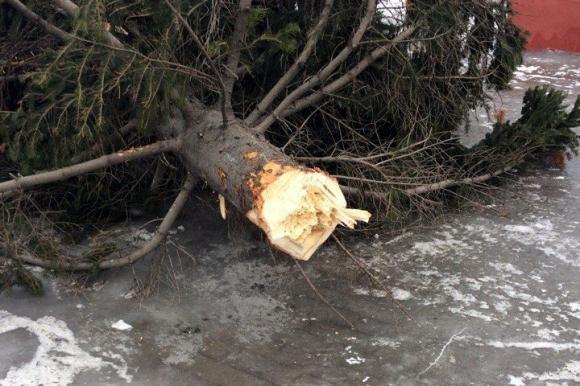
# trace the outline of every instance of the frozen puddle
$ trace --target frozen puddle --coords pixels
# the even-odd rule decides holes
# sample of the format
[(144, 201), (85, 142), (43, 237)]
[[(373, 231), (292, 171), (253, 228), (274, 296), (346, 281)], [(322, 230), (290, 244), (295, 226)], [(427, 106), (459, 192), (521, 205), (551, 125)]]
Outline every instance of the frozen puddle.
[(33, 386), (42, 384), (47, 385), (64, 385), (71, 384), (77, 374), (87, 370), (100, 370), (106, 367), (112, 368), (120, 378), (129, 383), (133, 380), (129, 374), (125, 360), (117, 355), (110, 355), (116, 362), (100, 357), (94, 356), (80, 348), (74, 335), (65, 322), (50, 316), (46, 316), (35, 320), (25, 317), (14, 315), (6, 311), (0, 310), (0, 335), (23, 328), (37, 337), (39, 344), (31, 361), (18, 367), (11, 367), (4, 379), (0, 380), (0, 386), (27, 385)]

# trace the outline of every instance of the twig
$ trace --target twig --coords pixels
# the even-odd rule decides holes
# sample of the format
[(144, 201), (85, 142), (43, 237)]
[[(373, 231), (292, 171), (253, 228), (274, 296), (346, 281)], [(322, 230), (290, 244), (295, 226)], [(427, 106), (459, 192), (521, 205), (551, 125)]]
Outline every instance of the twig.
[[(417, 195), (425, 193), (449, 188), (461, 185), (469, 185), (481, 183), (498, 176), (510, 170), (519, 164), (519, 162), (515, 162), (505, 167), (497, 170), (493, 172), (473, 177), (469, 177), (461, 179), (448, 179), (436, 183), (423, 185), (401, 191), (408, 195)], [(380, 199), (385, 199), (385, 194), (381, 192), (377, 192), (369, 191), (354, 187), (341, 185), (341, 189), (345, 194), (350, 195), (361, 194), (365, 196)]]
[(293, 260), (298, 268), (306, 281), (315, 294), (319, 297), (320, 300), (324, 303), (338, 316), (351, 328), (353, 329), (355, 328), (352, 322), (349, 320), (341, 313), (320, 293), (316, 287), (309, 278), (304, 270), (297, 260)]
[(403, 305), (398, 301), (394, 298), (390, 290), (371, 272), (367, 266), (350, 252), (343, 244), (336, 235), (332, 234), (332, 236), (339, 246), (358, 267), (370, 278), (373, 283), (381, 288), (386, 294), (389, 298), (405, 315), (410, 320), (414, 320), (404, 305)]
[[(80, 163), (89, 159), (97, 154), (101, 148), (100, 143), (96, 143), (88, 149), (77, 155), (72, 158), (71, 163), (72, 164)], [(114, 140), (122, 139), (126, 135), (137, 128), (138, 119), (130, 119), (125, 125), (121, 127), (112, 134), (118, 136), (112, 139)]]
[(455, 338), (466, 330), (466, 328), (463, 328), (463, 329), (451, 336), (447, 343), (445, 344), (439, 353), (439, 354), (435, 359), (435, 360), (430, 363), (429, 366), (419, 373), (419, 376), (424, 374), (429, 370), (439, 361), (447, 347), (452, 343)]

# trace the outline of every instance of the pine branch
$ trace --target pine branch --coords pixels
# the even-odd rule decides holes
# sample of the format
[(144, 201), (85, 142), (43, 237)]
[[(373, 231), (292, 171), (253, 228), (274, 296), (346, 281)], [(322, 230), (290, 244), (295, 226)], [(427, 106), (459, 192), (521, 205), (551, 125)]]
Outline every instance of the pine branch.
[(370, 26), (376, 10), (376, 0), (367, 0), (367, 4), (366, 11), (352, 37), (348, 44), (342, 49), (340, 53), (315, 75), (307, 81), (287, 95), (274, 110), (274, 111), (270, 114), (258, 125), (253, 130), (259, 133), (264, 133), (279, 117), (287, 108), (299, 98), (329, 78), (334, 72), (351, 54), (358, 46), (364, 34)]
[(293, 114), (305, 108), (315, 104), (328, 95), (336, 92), (355, 80), (358, 75), (378, 59), (383, 56), (394, 46), (405, 40), (415, 31), (416, 27), (412, 26), (407, 28), (400, 33), (392, 40), (388, 43), (374, 50), (364, 58), (348, 72), (329, 84), (314, 92), (308, 96), (294, 102), (292, 106), (285, 111), (280, 113), (278, 117), (283, 118)]
[(178, 138), (162, 141), (136, 148), (133, 148), (107, 155), (88, 161), (59, 169), (40, 173), (23, 177), (18, 177), (12, 180), (0, 183), (0, 193), (21, 189), (22, 190), (35, 186), (64, 180), (68, 178), (85, 174), (102, 168), (131, 161), (142, 158), (169, 151), (175, 151), (179, 146), (181, 142)]
[[(518, 165), (522, 161), (512, 163), (505, 167), (499, 169), (492, 172), (477, 176), (460, 179), (448, 179), (438, 182), (430, 184), (422, 185), (412, 188), (402, 190), (402, 192), (408, 195), (417, 195), (442, 190), (461, 185), (471, 185), (481, 183), (505, 173)], [(361, 194), (368, 197), (372, 197), (381, 200), (385, 200), (385, 194), (380, 192), (375, 192), (349, 186), (341, 185), (340, 188), (345, 194), (352, 195)]]
[(271, 104), (296, 76), (306, 63), (313, 51), (327, 24), (334, 1), (335, 0), (326, 0), (325, 4), (320, 16), (317, 25), (308, 33), (309, 37), (302, 51), (296, 60), (284, 75), (278, 81), (245, 120), (246, 125), (250, 126), (254, 124), (257, 119), (262, 115)]
[[(64, 11), (69, 17), (74, 18), (78, 16), (79, 12), (79, 8), (75, 3), (70, 0), (53, 0), (56, 6)], [(103, 35), (107, 44), (108, 44), (114, 47), (120, 48), (124, 46), (114, 35), (104, 28), (103, 29)]]
[(197, 179), (189, 174), (179, 193), (163, 219), (154, 236), (147, 244), (127, 256), (121, 258), (104, 260), (98, 263), (80, 262), (76, 263), (70, 262), (58, 264), (51, 261), (44, 260), (28, 255), (11, 255), (10, 257), (21, 262), (47, 268), (69, 271), (89, 271), (96, 268), (101, 270), (114, 268), (118, 268), (132, 264), (145, 256), (157, 248), (166, 238), (170, 229), (179, 215), (188, 199)]
[(221, 90), (221, 100), (220, 102), (224, 127), (228, 121), (228, 115), (226, 107), (226, 101), (225, 97), (226, 93), (226, 86), (224, 82), (223, 77), (214, 61), (208, 53), (196, 32), (193, 29), (190, 24), (173, 5), (169, 0), (164, 0), (166, 4), (186, 29), (192, 38), (197, 47), (202, 53), (208, 62), (210, 68), (217, 79)]
[(18, 0), (5, 0), (5, 3), (9, 5), (13, 8), (19, 12), (24, 16), (36, 24), (40, 25), (45, 31), (63, 41), (67, 41), (71, 40), (71, 35), (40, 17), (40, 16), (31, 10)]

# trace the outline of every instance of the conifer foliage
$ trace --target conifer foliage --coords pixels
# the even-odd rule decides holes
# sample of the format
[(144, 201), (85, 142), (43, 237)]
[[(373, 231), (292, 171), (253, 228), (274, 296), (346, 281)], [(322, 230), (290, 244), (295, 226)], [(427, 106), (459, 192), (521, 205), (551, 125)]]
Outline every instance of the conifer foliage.
[[(515, 122), (499, 122), (483, 142), (469, 150), (461, 145), (455, 135), (471, 110), (484, 106), (492, 92), (506, 88), (516, 66), (521, 63), (525, 36), (512, 22), (509, 0), (396, 1), (356, 0), (148, 0), (140, 1), (118, 0), (0, 0), (0, 188), (5, 202), (15, 199), (26, 188), (36, 188), (37, 202), (71, 212), (95, 214), (94, 208), (113, 207), (137, 200), (155, 201), (182, 186), (172, 208), (179, 212), (196, 181), (202, 179), (243, 213), (248, 209), (245, 199), (224, 182), (226, 171), (217, 178), (206, 160), (226, 156), (207, 143), (235, 143), (241, 136), (279, 161), (322, 169), (335, 177), (351, 202), (373, 211), (375, 221), (392, 221), (428, 204), (445, 199), (447, 189), (483, 182), (540, 153), (579, 145), (571, 129), (580, 122), (580, 101), (569, 114), (564, 110), (562, 93), (547, 89), (534, 89), (527, 92), (521, 118)], [(175, 218), (166, 218), (152, 247), (160, 243)], [(95, 263), (68, 264), (62, 268), (94, 268)], [(107, 268), (119, 265), (103, 258), (96, 267)], [(37, 173), (64, 167), (60, 176)], [(138, 254), (122, 262), (131, 263), (143, 255)]]

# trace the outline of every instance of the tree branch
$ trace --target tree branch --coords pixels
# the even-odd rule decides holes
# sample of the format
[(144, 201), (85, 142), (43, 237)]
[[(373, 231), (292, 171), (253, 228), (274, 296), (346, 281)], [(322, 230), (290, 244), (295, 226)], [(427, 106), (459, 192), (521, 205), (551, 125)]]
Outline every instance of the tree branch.
[(14, 255), (10, 257), (21, 262), (48, 268), (54, 268), (67, 271), (88, 271), (97, 268), (102, 270), (105, 269), (117, 268), (132, 264), (147, 255), (159, 246), (166, 238), (169, 231), (183, 208), (197, 179), (190, 174), (187, 178), (180, 191), (157, 230), (155, 236), (145, 245), (127, 256), (121, 258), (104, 260), (98, 263), (82, 262), (76, 263), (72, 262), (57, 264), (55, 262), (44, 260), (28, 255)]
[(223, 77), (214, 61), (211, 57), (206, 50), (204, 45), (199, 38), (197, 34), (193, 29), (190, 24), (172, 4), (169, 0), (164, 0), (167, 5), (178, 19), (183, 25), (186, 29), (192, 38), (194, 42), (198, 48), (202, 53), (208, 62), (211, 69), (218, 81), (221, 91), (221, 106), (223, 122), (224, 126), (227, 125), (228, 119), (225, 96), (226, 94), (226, 86), (224, 82)]
[(245, 120), (246, 125), (251, 126), (262, 115), (275, 99), (288, 85), (296, 76), (303, 67), (311, 55), (327, 24), (333, 4), (334, 0), (326, 0), (325, 4), (317, 24), (309, 33), (309, 37), (302, 51), (296, 60), (284, 75), (277, 82), (249, 115)]
[(254, 128), (255, 132), (263, 133), (278, 119), (279, 115), (283, 112), (295, 101), (303, 95), (315, 87), (323, 82), (332, 75), (338, 66), (343, 63), (358, 46), (364, 34), (370, 25), (374, 16), (376, 9), (376, 0), (367, 0), (367, 5), (366, 12), (348, 44), (342, 49), (340, 53), (315, 75), (293, 91), (283, 99), (273, 112), (266, 117), (259, 125)]
[(19, 12), (24, 16), (33, 22), (41, 26), (47, 32), (63, 41), (68, 41), (72, 38), (68, 33), (50, 23), (43, 19), (37, 14), (31, 10), (18, 0), (5, 0), (5, 4), (6, 3)]
[[(122, 139), (122, 137), (126, 135), (137, 128), (138, 119), (132, 119), (123, 126), (116, 131), (113, 135), (116, 137), (112, 139), (115, 143), (114, 145), (118, 147)], [(75, 164), (86, 161), (94, 157), (98, 153), (101, 148), (100, 143), (96, 143), (88, 149), (79, 154), (72, 158), (70, 164)]]
[[(79, 8), (75, 3), (70, 0), (53, 0), (56, 6), (64, 11), (69, 17), (74, 18), (78, 17), (79, 12), (80, 12)], [(104, 28), (103, 29), (103, 35), (105, 39), (108, 44), (114, 47), (120, 48), (124, 46), (122, 42), (118, 40), (115, 36)]]
[(247, 31), (248, 21), (252, 0), (239, 0), (239, 8), (233, 32), (229, 42), (229, 50), (225, 73), (225, 92), (223, 96), (226, 109), (230, 118), (233, 118), (233, 112), (231, 100), (231, 96), (234, 84), (237, 78), (236, 74), (241, 50), (241, 46), (244, 40)]
[[(461, 185), (470, 185), (484, 182), (494, 177), (496, 177), (510, 170), (519, 164), (521, 162), (514, 162), (505, 167), (492, 172), (477, 176), (460, 179), (447, 179), (436, 183), (417, 186), (417, 187), (402, 190), (403, 193), (410, 195), (416, 195), (445, 189)], [(348, 195), (352, 195), (361, 194), (368, 197), (373, 197), (381, 200), (385, 199), (385, 194), (380, 192), (368, 191), (359, 188), (342, 185), (340, 187), (343, 192)]]
[(18, 177), (12, 180), (0, 183), (0, 193), (6, 192), (18, 189), (25, 189), (30, 187), (60, 181), (72, 177), (88, 173), (98, 169), (142, 158), (169, 151), (175, 151), (181, 143), (181, 139), (172, 139), (161, 141), (141, 147), (129, 149), (100, 157), (92, 160), (52, 171), (48, 171), (23, 177)]
[[(320, 90), (314, 92), (308, 96), (294, 102), (284, 110), (279, 111), (275, 118), (278, 119), (284, 118), (297, 112), (305, 108), (315, 104), (328, 95), (336, 92), (355, 80), (357, 76), (378, 59), (383, 56), (394, 46), (405, 40), (415, 31), (416, 27), (412, 26), (407, 28), (400, 33), (392, 40), (388, 43), (374, 50), (366, 56), (356, 65), (350, 70), (337, 79), (321, 88)], [(271, 120), (269, 116), (255, 129), (259, 132), (264, 132), (275, 121), (274, 116)]]

